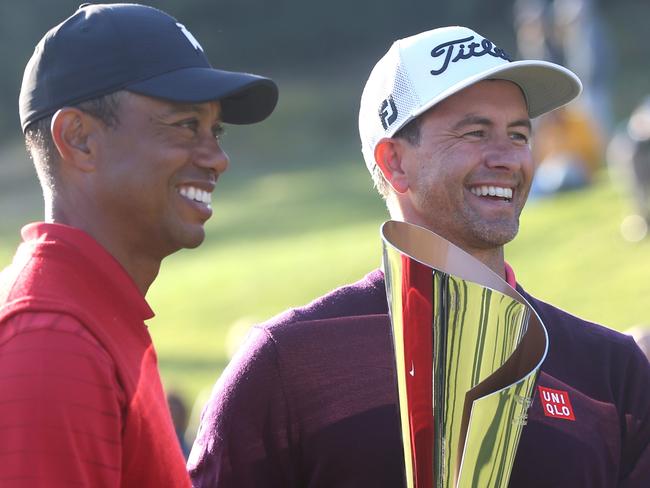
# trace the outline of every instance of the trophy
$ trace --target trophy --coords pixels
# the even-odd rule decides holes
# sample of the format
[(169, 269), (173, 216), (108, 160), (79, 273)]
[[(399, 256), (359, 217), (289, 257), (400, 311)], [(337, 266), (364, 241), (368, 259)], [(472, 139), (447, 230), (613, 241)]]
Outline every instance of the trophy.
[(482, 263), (441, 237), (423, 228), (403, 222), (389, 221), (382, 225), (383, 258), (395, 359), (407, 488), (507, 487), (522, 430), (525, 424), (537, 374), (548, 350), (547, 333), (536, 312), (519, 293)]

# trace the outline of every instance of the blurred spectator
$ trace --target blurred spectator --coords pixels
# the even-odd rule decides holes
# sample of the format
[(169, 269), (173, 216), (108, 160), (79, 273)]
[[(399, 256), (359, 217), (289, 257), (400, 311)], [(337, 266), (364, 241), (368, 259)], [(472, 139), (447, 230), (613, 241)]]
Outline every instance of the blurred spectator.
[(615, 54), (606, 27), (599, 14), (593, 0), (553, 0), (551, 11), (552, 33), (553, 45), (557, 46), (561, 58), (552, 60), (562, 64), (576, 73), (583, 83), (583, 92), (579, 100), (584, 106), (584, 110), (593, 116), (600, 132), (608, 136), (611, 129), (611, 121), (610, 78), (614, 68)]
[(637, 241), (646, 236), (650, 222), (650, 96), (647, 96), (633, 111), (628, 121), (617, 130), (607, 149), (607, 163), (613, 178), (621, 180), (630, 194), (635, 208), (635, 214), (627, 217), (622, 226), (622, 231), (627, 240)]
[(184, 438), (188, 446), (192, 445), (197, 435), (200, 424), (202, 412), (210, 397), (212, 386), (210, 385), (199, 391), (194, 401), (189, 415), (187, 428), (185, 430)]
[(187, 460), (189, 453), (189, 446), (185, 439), (185, 433), (188, 423), (188, 412), (187, 407), (182, 397), (177, 393), (172, 391), (167, 394), (167, 400), (171, 414), (173, 424), (183, 453)]
[(549, 6), (546, 0), (516, 0), (513, 6), (514, 25), (519, 59), (536, 59), (556, 62), (561, 61), (558, 47), (553, 36), (548, 13)]
[(627, 334), (633, 337), (641, 349), (645, 354), (650, 361), (650, 326), (644, 326), (640, 325), (632, 328), (627, 331)]
[(547, 196), (558, 192), (581, 188), (591, 183), (594, 174), (601, 165), (603, 157), (603, 141), (598, 129), (586, 113), (582, 111), (579, 105), (572, 104), (546, 114), (537, 121), (533, 143), (533, 155), (536, 165), (536, 171), (531, 190), (531, 197)]
[(583, 85), (583, 93), (577, 102), (583, 105), (582, 109), (593, 116), (600, 132), (608, 137), (611, 129), (611, 106), (610, 87), (611, 77), (615, 67), (615, 55), (607, 28), (601, 17), (593, 0), (515, 0), (513, 7), (513, 19), (519, 58), (546, 60), (564, 65), (579, 75)]
[(612, 54), (603, 25), (591, 0), (516, 0), (513, 6), (514, 23), (518, 49), (520, 57), (546, 60), (565, 65), (577, 73), (583, 81), (584, 91), (580, 99), (569, 106), (546, 115), (537, 121), (533, 147), (536, 166), (536, 173), (531, 190), (531, 197), (540, 197), (587, 186), (604, 159), (604, 143), (608, 132), (610, 115), (608, 85)]

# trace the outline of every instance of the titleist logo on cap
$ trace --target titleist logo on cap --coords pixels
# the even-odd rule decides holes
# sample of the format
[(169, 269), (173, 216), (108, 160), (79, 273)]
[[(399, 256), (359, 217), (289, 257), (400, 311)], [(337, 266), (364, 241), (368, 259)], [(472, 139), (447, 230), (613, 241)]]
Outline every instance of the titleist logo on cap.
[(488, 55), (506, 60), (507, 61), (512, 61), (505, 51), (494, 45), (491, 41), (484, 39), (479, 43), (474, 41), (475, 37), (472, 36), (453, 40), (437, 45), (431, 52), (432, 58), (444, 57), (441, 67), (437, 69), (431, 70), (431, 74), (435, 76), (444, 73), (447, 69), (450, 63), (455, 63), (461, 60)]

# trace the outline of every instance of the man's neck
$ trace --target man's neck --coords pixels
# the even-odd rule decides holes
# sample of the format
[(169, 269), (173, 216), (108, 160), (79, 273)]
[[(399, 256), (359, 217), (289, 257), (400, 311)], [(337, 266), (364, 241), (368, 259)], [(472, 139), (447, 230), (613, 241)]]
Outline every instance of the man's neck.
[(476, 259), (480, 261), (503, 279), (506, 279), (504, 254), (503, 247), (496, 247), (498, 248), (474, 250), (464, 250)]
[(94, 219), (87, 220), (77, 212), (66, 212), (56, 206), (46, 207), (45, 221), (51, 223), (59, 223), (74, 227), (85, 232), (95, 239), (99, 244), (121, 264), (144, 296), (155, 279), (160, 269), (161, 259), (128, 247), (122, 243), (118, 237), (108, 232), (100, 225), (96, 225)]

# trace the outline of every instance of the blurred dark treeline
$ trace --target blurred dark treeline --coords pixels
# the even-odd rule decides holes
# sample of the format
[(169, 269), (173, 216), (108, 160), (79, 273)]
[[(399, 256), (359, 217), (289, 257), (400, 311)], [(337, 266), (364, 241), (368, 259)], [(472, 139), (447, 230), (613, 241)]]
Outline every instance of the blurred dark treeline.
[[(363, 83), (372, 65), (386, 50), (394, 39), (436, 26), (464, 24), (491, 38), (512, 54), (516, 54), (512, 8), (513, 0), (435, 0), (369, 1), (331, 0), (324, 2), (289, 0), (153, 0), (146, 3), (164, 10), (176, 17), (199, 39), (214, 65), (221, 68), (251, 71), (272, 76), (280, 82), (282, 103), (290, 103), (292, 97), (330, 97), (319, 104), (303, 104), (296, 110), (319, 110), (323, 106), (343, 107), (342, 112), (331, 124), (344, 131), (356, 131), (356, 110)], [(0, 55), (4, 72), (0, 79), (0, 116), (1, 142), (20, 138), (17, 110), (17, 100), (24, 66), (37, 42), (45, 31), (74, 12), (80, 2), (76, 0), (25, 0), (0, 4)], [(650, 44), (643, 38), (650, 16), (650, 2), (646, 0), (600, 0), (595, 3), (610, 33), (617, 75), (612, 86), (615, 116), (623, 118), (646, 92), (650, 92)], [(300, 91), (301, 79), (314, 89)], [(328, 86), (335, 86), (337, 82), (343, 83), (334, 90), (327, 90)]]

